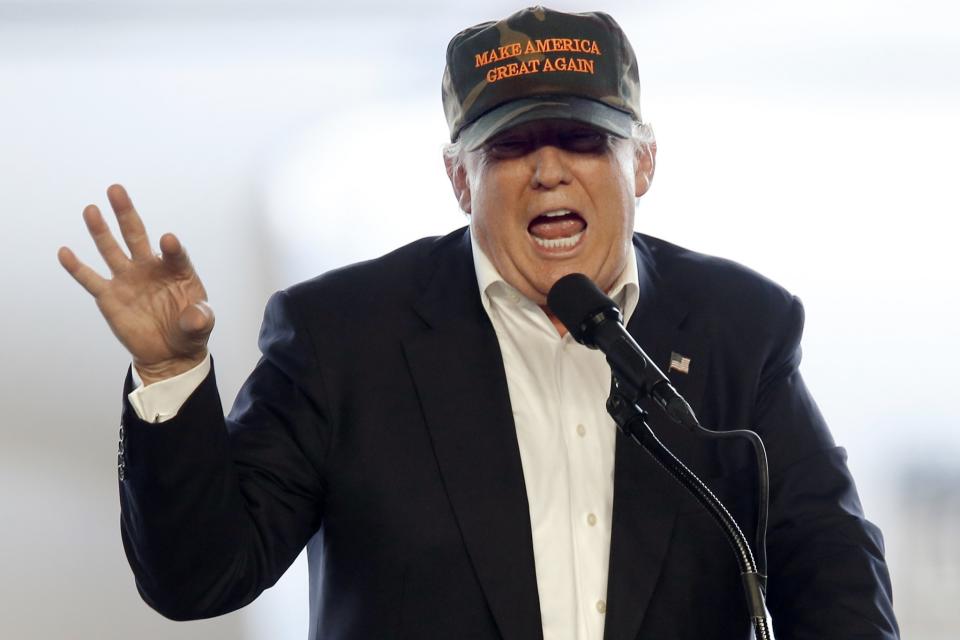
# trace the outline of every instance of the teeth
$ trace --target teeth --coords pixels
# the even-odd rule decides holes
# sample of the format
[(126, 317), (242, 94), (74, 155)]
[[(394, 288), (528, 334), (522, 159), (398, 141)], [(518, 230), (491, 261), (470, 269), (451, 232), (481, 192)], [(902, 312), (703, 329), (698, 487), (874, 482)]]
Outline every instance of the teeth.
[(583, 230), (574, 235), (566, 238), (546, 239), (531, 235), (535, 242), (542, 247), (549, 249), (566, 248), (573, 248), (578, 242), (583, 234)]
[(557, 217), (563, 216), (571, 213), (571, 210), (563, 209), (544, 213), (543, 216), (548, 218)]

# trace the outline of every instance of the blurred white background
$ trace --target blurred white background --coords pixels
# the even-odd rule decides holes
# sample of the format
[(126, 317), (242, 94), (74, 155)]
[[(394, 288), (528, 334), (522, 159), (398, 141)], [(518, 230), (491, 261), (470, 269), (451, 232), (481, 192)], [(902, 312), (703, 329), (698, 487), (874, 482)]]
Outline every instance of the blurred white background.
[[(191, 252), (219, 317), (212, 341), (223, 398), (228, 404), (257, 358), (256, 338), (263, 306), (270, 292), (338, 265), (371, 257), (420, 236), (444, 233), (465, 223), (446, 182), (439, 153), (446, 134), (439, 96), (445, 43), (457, 30), (480, 21), (503, 17), (521, 6), (500, 1), (460, 4), (448, 1), (175, 0), (0, 0), (0, 206), (3, 228), (0, 471), (0, 636), (7, 638), (261, 638), (302, 640), (307, 631), (306, 570), (302, 560), (250, 608), (212, 621), (172, 624), (140, 602), (119, 541), (115, 457), (121, 386), (128, 360), (88, 297), (57, 265), (55, 250), (64, 243), (99, 265), (79, 214), (90, 201), (106, 208), (105, 187), (125, 183), (156, 238), (176, 230)], [(799, 3), (740, 0), (634, 0), (599, 3), (553, 2), (556, 9), (608, 11), (629, 33), (640, 61), (644, 114), (658, 132), (659, 162), (654, 187), (638, 206), (637, 228), (694, 249), (734, 258), (778, 280), (805, 300), (808, 317), (803, 370), (840, 443), (847, 447), (867, 513), (885, 531), (903, 637), (943, 640), (960, 636), (960, 412), (953, 397), (960, 351), (956, 219), (960, 213), (960, 7), (946, 0), (809, 0)]]

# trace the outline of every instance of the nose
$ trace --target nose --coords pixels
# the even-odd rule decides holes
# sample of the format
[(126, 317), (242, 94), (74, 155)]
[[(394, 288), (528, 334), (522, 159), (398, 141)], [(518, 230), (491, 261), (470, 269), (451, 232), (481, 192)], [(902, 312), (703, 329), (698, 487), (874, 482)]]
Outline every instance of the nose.
[(529, 155), (532, 163), (531, 187), (535, 189), (553, 189), (561, 185), (570, 183), (571, 175), (563, 151), (554, 146), (548, 145), (542, 145)]

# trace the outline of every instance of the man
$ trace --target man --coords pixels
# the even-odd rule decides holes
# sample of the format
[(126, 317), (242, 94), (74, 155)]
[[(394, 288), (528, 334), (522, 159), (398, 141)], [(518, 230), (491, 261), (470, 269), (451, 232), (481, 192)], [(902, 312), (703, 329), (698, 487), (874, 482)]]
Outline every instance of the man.
[[(309, 540), (313, 638), (748, 638), (750, 630), (734, 557), (710, 518), (647, 455), (619, 435), (603, 408), (611, 375), (602, 355), (576, 344), (546, 306), (546, 294), (561, 275), (584, 272), (619, 303), (638, 342), (664, 368), (707, 426), (756, 429), (767, 445), (772, 472), (768, 602), (780, 638), (896, 638), (880, 532), (864, 520), (849, 473), (798, 373), (802, 309), (795, 297), (745, 268), (633, 233), (635, 199), (646, 193), (654, 173), (656, 146), (640, 115), (636, 59), (621, 29), (605, 14), (564, 14), (536, 7), (458, 33), (448, 47), (442, 95), (452, 143), (446, 154), (449, 178), (471, 228), (413, 243), (377, 260), (347, 267), (277, 293), (268, 302), (260, 342), (263, 355), (224, 421), (206, 341), (214, 322), (201, 284), (175, 236), (160, 238), (161, 256), (153, 256), (141, 221), (121, 186), (107, 190), (131, 258), (117, 246), (95, 206), (84, 210), (85, 221), (114, 278), (106, 281), (61, 248), (62, 265), (89, 291), (134, 361), (126, 385), (119, 468), (124, 545), (144, 599), (175, 620), (217, 615), (245, 605), (277, 580)], [(754, 517), (752, 467), (742, 451), (682, 433), (654, 413), (652, 427), (717, 493), (745, 525)]]

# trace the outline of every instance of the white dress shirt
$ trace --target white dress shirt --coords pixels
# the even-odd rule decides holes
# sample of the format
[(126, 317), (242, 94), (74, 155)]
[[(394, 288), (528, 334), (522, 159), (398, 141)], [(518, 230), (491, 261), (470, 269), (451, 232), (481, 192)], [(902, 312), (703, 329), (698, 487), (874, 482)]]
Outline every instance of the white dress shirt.
[[(605, 619), (613, 495), (615, 425), (604, 409), (610, 383), (610, 370), (602, 353), (577, 344), (569, 334), (561, 337), (542, 309), (505, 282), (476, 242), (471, 243), (482, 304), (493, 325), (502, 354), (521, 458), (528, 501), (544, 640), (602, 640)], [(211, 370), (209, 353), (202, 363), (184, 374), (143, 387), (134, 366), (133, 375), (136, 387), (127, 397), (141, 420), (158, 423), (171, 419)], [(625, 322), (636, 308), (639, 292), (635, 253), (630, 249), (626, 268), (609, 292), (624, 312)]]
[[(528, 499), (544, 640), (603, 640), (612, 516), (615, 424), (604, 409), (610, 386), (610, 368), (601, 352), (581, 346), (568, 333), (562, 337), (542, 309), (506, 283), (474, 240), (473, 255), (483, 305), (495, 329), (502, 354)], [(637, 305), (639, 290), (635, 253), (630, 249), (626, 268), (609, 292), (629, 319)]]

